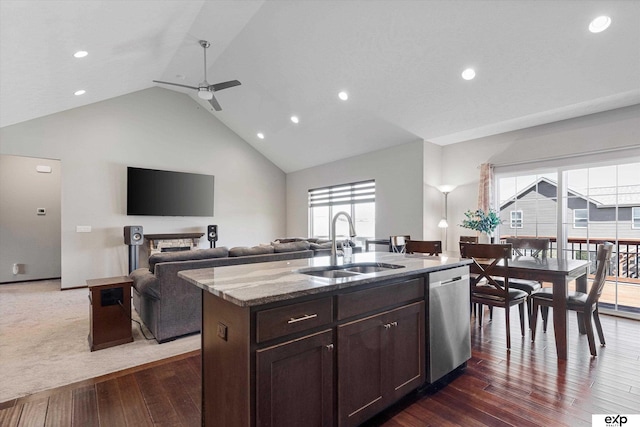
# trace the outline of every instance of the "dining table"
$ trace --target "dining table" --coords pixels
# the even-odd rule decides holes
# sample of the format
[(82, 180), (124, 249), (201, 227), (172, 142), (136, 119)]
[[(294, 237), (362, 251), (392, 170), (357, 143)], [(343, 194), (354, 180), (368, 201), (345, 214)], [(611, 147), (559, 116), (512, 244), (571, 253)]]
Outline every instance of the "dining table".
[[(516, 256), (507, 262), (508, 277), (551, 283), (553, 288), (553, 298), (552, 302), (553, 322), (557, 356), (561, 360), (566, 360), (568, 351), (567, 338), (567, 306), (568, 284), (574, 279), (576, 283), (576, 291), (587, 292), (587, 280), (590, 262), (586, 260), (580, 260), (565, 258), (557, 258), (522, 256)], [(584, 324), (581, 320), (582, 315), (578, 313), (578, 324), (580, 333), (585, 333)], [(496, 265), (495, 274), (505, 268), (502, 261)]]

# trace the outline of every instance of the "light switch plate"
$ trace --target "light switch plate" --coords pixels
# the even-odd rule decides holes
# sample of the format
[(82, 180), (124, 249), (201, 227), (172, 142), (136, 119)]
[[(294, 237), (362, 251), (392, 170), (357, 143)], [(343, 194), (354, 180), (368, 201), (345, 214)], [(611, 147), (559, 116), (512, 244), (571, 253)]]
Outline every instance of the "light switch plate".
[(89, 233), (92, 231), (92, 227), (90, 226), (76, 226), (76, 232), (81, 233)]

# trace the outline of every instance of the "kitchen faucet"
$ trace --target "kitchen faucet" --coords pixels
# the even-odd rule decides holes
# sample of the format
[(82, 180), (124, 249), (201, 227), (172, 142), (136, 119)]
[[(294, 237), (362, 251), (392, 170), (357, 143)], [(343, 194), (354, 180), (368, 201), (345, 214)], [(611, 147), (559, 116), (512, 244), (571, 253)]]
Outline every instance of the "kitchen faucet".
[(343, 211), (336, 213), (332, 220), (331, 235), (331, 252), (330, 265), (337, 265), (336, 234), (336, 221), (339, 216), (343, 215), (347, 218), (349, 226), (349, 234), (351, 238), (355, 237), (356, 233), (351, 216), (347, 213)]

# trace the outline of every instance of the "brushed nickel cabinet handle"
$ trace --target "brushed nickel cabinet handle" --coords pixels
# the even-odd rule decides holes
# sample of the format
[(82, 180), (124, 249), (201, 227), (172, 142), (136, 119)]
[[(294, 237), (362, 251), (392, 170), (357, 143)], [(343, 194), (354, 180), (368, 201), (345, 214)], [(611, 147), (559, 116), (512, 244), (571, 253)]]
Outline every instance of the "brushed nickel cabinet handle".
[(328, 344), (330, 345), (326, 345), (327, 350), (331, 351), (332, 349), (333, 351), (334, 345), (332, 344)]
[(390, 329), (392, 325), (389, 323), (383, 325), (385, 329)]
[(308, 315), (304, 315), (300, 317), (296, 318), (290, 318), (290, 320), (286, 323), (291, 324), (315, 318), (319, 315), (316, 314), (310, 314)]
[(391, 323), (391, 326), (397, 327), (398, 326), (398, 322), (396, 321), (395, 321)]

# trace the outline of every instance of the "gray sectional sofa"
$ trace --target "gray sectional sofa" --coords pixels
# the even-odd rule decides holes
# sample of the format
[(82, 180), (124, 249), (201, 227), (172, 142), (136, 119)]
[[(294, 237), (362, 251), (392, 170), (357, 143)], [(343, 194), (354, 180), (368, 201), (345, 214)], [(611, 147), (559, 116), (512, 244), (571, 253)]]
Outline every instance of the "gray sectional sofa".
[(149, 268), (136, 269), (129, 275), (133, 280), (133, 304), (142, 321), (159, 343), (172, 340), (183, 335), (199, 332), (201, 327), (202, 310), (201, 303), (201, 290), (176, 276), (179, 271), (195, 269), (303, 258), (310, 258), (314, 256), (314, 251), (310, 249), (310, 243), (306, 241), (293, 241), (291, 242), (276, 242), (271, 244), (252, 247), (240, 247), (228, 249), (223, 247), (180, 252), (169, 252), (154, 254), (149, 259)]

